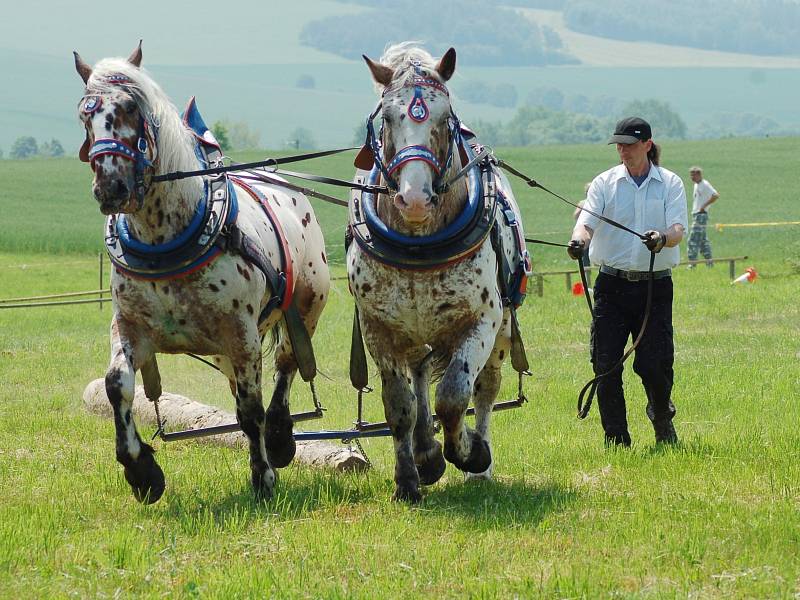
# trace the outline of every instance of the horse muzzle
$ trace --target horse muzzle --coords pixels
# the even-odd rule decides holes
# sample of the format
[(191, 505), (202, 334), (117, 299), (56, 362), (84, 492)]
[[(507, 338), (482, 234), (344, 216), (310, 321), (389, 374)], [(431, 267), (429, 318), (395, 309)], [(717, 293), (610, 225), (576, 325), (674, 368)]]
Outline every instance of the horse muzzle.
[(431, 217), (431, 211), (438, 203), (438, 196), (425, 194), (401, 194), (399, 193), (394, 196), (393, 201), (394, 205), (400, 212), (404, 220), (410, 223), (417, 224), (423, 223)]
[(133, 186), (123, 178), (119, 177), (113, 177), (102, 181), (95, 180), (92, 187), (93, 194), (99, 205), (102, 214), (107, 215), (114, 214), (127, 211), (123, 209), (130, 205), (133, 199)]

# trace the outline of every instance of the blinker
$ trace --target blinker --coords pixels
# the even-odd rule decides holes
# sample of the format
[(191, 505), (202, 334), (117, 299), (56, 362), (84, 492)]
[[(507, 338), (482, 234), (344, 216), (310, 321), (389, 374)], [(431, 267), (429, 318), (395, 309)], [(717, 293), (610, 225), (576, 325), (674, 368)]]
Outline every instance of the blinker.
[(93, 95), (86, 98), (81, 109), (83, 113), (89, 115), (94, 113), (101, 107), (102, 103), (102, 96)]

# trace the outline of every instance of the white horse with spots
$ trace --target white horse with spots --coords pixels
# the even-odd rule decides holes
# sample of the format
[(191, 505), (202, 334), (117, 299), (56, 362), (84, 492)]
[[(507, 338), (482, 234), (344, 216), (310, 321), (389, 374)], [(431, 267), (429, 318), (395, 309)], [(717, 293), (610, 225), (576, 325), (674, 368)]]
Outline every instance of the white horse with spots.
[[(267, 331), (285, 330), (291, 308), (312, 334), (329, 293), (329, 276), (322, 234), (308, 199), (282, 187), (248, 179), (246, 174), (212, 180), (195, 177), (174, 181), (157, 181), (153, 178), (165, 173), (197, 170), (218, 148), (192, 103), (183, 120), (160, 88), (141, 67), (141, 44), (128, 59), (104, 59), (91, 68), (75, 53), (76, 68), (87, 88), (78, 109), (88, 137), (80, 153), (94, 171), (92, 191), (102, 213), (110, 216), (105, 239), (115, 266), (111, 280), (114, 317), (111, 324), (111, 361), (106, 376), (106, 391), (114, 411), (117, 458), (138, 501), (155, 502), (164, 493), (164, 474), (153, 458), (153, 448), (141, 440), (131, 416), (136, 371), (141, 371), (147, 397), (154, 401), (161, 393), (156, 353), (191, 353), (210, 356), (229, 380), (236, 402), (238, 422), (249, 439), (252, 482), (257, 496), (270, 497), (276, 480), (274, 469), (289, 464), (295, 452), (288, 398), (299, 360), (287, 335), (276, 335), (274, 391), (266, 414), (262, 402), (262, 342)], [(202, 127), (190, 129), (196, 119)]]
[[(437, 482), (446, 468), (445, 458), (470, 476), (490, 478), (493, 465), (489, 431), (490, 414), (501, 384), (501, 366), (512, 345), (510, 303), (504, 298), (505, 284), (499, 280), (503, 259), (514, 264), (521, 255), (527, 258), (516, 206), (506, 178), (485, 162), (483, 176), (472, 173), (447, 187), (446, 183), (475, 155), (462, 138), (462, 129), (452, 109), (446, 84), (455, 70), (455, 51), (451, 48), (437, 63), (428, 52), (407, 42), (388, 49), (378, 63), (364, 56), (381, 96), (382, 137), (379, 144), (370, 124), (371, 160), (356, 165), (368, 170), (376, 160), (367, 181), (388, 186), (392, 193), (356, 198), (351, 213), (350, 231), (354, 238), (347, 255), (348, 274), (366, 344), (380, 371), (385, 414), (394, 438), (396, 459), (394, 499), (420, 501), (419, 485)], [(435, 394), (435, 411), (444, 428), (444, 447), (435, 439), (428, 395), (432, 373), (442, 373)], [(473, 400), (477, 420), (474, 431), (465, 424), (465, 411)], [(518, 216), (512, 227), (503, 217), (505, 207)], [(495, 186), (502, 203), (493, 204)], [(488, 231), (496, 223), (495, 234)]]

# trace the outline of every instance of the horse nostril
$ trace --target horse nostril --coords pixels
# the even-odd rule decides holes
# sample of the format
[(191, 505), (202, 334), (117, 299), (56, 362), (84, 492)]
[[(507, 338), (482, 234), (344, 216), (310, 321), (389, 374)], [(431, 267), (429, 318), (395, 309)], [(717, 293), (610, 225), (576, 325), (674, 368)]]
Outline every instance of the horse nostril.
[(127, 196), (128, 192), (126, 184), (123, 180), (118, 178), (114, 182), (113, 189), (114, 195), (118, 198), (122, 198)]
[(437, 194), (433, 194), (430, 198), (429, 202), (433, 207), (437, 206), (439, 201), (439, 195)]

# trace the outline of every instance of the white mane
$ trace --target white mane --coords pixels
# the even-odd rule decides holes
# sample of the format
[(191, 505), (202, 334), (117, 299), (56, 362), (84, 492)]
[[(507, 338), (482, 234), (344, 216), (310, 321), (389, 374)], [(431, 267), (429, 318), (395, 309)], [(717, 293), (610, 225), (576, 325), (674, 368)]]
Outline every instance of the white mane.
[[(193, 137), (183, 124), (175, 107), (160, 87), (152, 78), (146, 70), (136, 67), (123, 58), (106, 58), (96, 64), (87, 83), (87, 90), (99, 93), (111, 93), (123, 86), (136, 98), (141, 110), (152, 116), (152, 121), (159, 124), (158, 135), (158, 173), (164, 173), (196, 167), (197, 161), (194, 152), (194, 142)], [(131, 84), (110, 84), (107, 77), (114, 74), (120, 74), (131, 80)]]
[[(404, 84), (414, 73), (411, 62), (419, 62), (421, 67), (428, 71), (427, 75), (442, 81), (436, 70), (437, 60), (426, 50), (421, 47), (419, 41), (408, 41), (387, 46), (379, 62), (393, 69), (394, 71), (393, 83)], [(380, 94), (383, 90), (383, 86), (377, 84), (376, 89)]]

